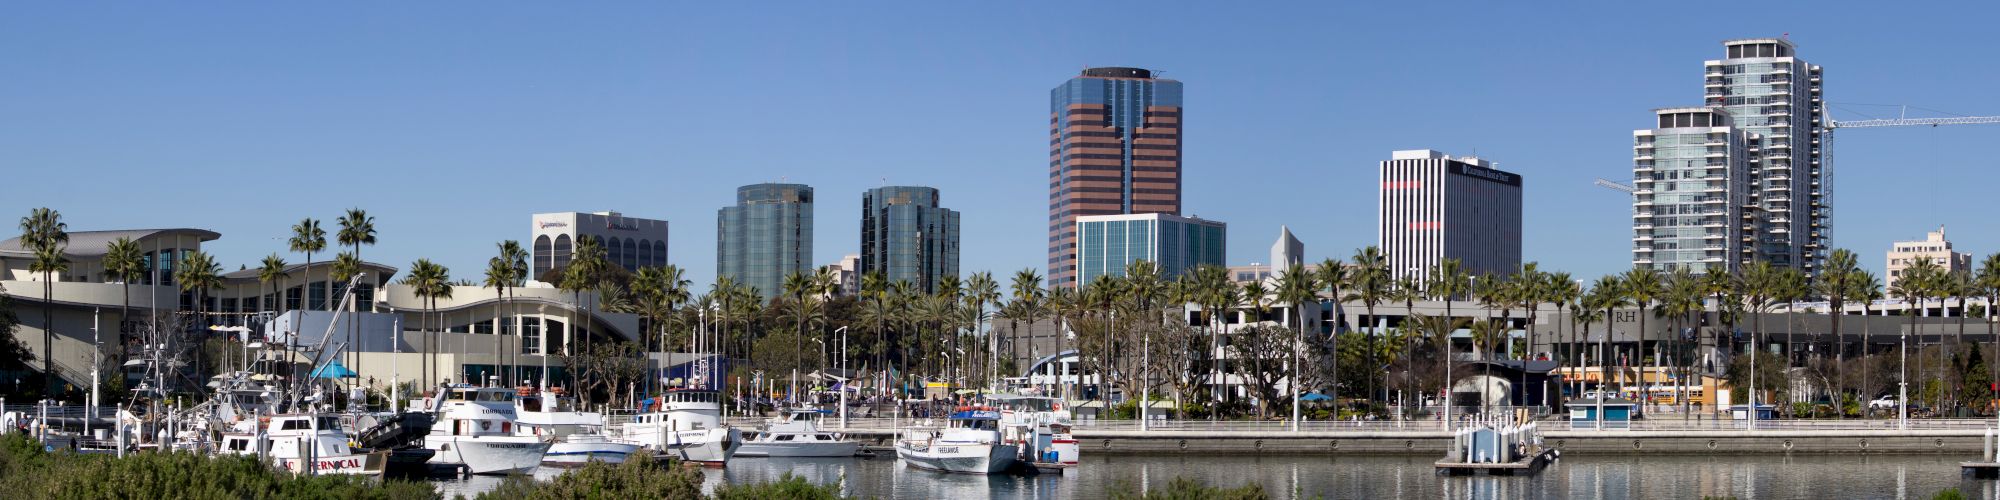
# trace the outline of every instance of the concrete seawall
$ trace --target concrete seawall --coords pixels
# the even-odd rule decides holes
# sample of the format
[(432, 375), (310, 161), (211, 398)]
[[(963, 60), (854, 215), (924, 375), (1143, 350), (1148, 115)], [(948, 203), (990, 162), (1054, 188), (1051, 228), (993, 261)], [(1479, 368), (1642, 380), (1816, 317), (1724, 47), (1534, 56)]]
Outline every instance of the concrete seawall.
[[(1544, 431), (1544, 442), (1566, 453), (1601, 454), (1715, 454), (1719, 455), (1804, 453), (1947, 454), (1974, 457), (1981, 453), (1983, 429), (1945, 430), (1724, 430)], [(1075, 431), (1083, 452), (1093, 454), (1230, 454), (1234, 455), (1359, 454), (1389, 454), (1442, 455), (1451, 442), (1451, 434), (1437, 431), (1276, 431), (1096, 430), (1084, 429)], [(891, 446), (894, 432), (887, 429), (851, 429), (844, 432), (868, 446)]]

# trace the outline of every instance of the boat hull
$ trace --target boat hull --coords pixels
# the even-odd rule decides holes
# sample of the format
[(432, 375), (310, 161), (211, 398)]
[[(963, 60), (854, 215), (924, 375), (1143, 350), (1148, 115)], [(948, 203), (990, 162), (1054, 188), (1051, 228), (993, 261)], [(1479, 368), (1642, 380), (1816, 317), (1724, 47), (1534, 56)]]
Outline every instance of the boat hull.
[(623, 463), (631, 454), (641, 447), (636, 444), (597, 440), (599, 441), (571, 441), (559, 442), (551, 445), (543, 458), (543, 465), (562, 467), (576, 467), (585, 465), (593, 461), (615, 464)]
[(656, 452), (661, 456), (681, 461), (697, 463), (708, 466), (722, 466), (740, 450), (744, 443), (739, 429), (732, 428), (673, 431), (661, 431), (657, 429), (648, 429), (636, 435), (628, 435), (627, 439), (646, 443), (645, 447)]
[(472, 474), (485, 475), (503, 475), (515, 473), (532, 473), (541, 463), (551, 444), (531, 437), (488, 436), (472, 437), (457, 437), (447, 436), (426, 438), (426, 447), (438, 452), (429, 460), (432, 465), (462, 467)]
[(915, 468), (944, 472), (976, 474), (990, 474), (1004, 472), (1015, 464), (1018, 450), (1014, 445), (1000, 444), (962, 444), (942, 443), (926, 446), (904, 442), (897, 445), (898, 455), (904, 462)]
[(277, 466), (291, 473), (307, 473), (315, 475), (327, 475), (331, 474), (369, 476), (381, 476), (387, 468), (390, 451), (377, 451), (368, 453), (329, 457), (321, 457), (311, 460), (299, 458), (272, 458)]

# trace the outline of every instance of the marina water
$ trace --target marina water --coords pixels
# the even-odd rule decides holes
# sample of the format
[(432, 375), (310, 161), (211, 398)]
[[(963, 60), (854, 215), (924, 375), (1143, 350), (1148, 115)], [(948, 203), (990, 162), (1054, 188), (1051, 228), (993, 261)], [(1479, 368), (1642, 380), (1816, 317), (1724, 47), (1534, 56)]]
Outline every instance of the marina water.
[[(769, 482), (789, 472), (815, 482), (842, 484), (845, 494), (884, 499), (999, 498), (1060, 499), (1105, 497), (1114, 487), (1160, 488), (1177, 476), (1199, 479), (1213, 486), (1239, 486), (1251, 481), (1260, 485), (1275, 498), (1380, 499), (1403, 498), (1490, 499), (1631, 499), (1729, 497), (1744, 499), (1926, 499), (1944, 488), (1957, 488), (1975, 498), (1995, 498), (2000, 492), (1993, 481), (1960, 479), (1957, 455), (1743, 455), (1739, 456), (1667, 455), (1566, 456), (1537, 475), (1524, 477), (1442, 476), (1434, 472), (1435, 457), (1415, 455), (1331, 456), (1213, 456), (1085, 454), (1079, 467), (1063, 475), (1022, 476), (945, 474), (908, 468), (892, 457), (866, 459), (733, 459), (726, 469), (706, 469), (707, 484)], [(471, 496), (500, 484), (501, 477), (478, 477), (437, 482), (447, 496), (460, 493)], [(547, 479), (562, 471), (545, 467), (536, 476)]]

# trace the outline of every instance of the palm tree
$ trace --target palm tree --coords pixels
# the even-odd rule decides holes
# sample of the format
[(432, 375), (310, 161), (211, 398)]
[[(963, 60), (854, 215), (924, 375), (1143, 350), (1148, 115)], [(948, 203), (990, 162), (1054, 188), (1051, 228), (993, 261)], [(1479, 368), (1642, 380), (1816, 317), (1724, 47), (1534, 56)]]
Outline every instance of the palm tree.
[[(311, 218), (306, 218), (292, 227), (292, 235), (288, 241), (288, 249), (293, 252), (301, 252), (305, 254), (306, 283), (302, 285), (302, 308), (309, 310), (313, 309), (313, 305), (309, 302), (310, 276), (314, 253), (324, 250), (326, 243), (326, 233), (320, 226), (319, 221)], [(325, 301), (331, 302), (331, 278), (325, 286), (326, 295)], [(319, 307), (328, 310), (332, 309), (332, 304), (325, 304)]]
[[(1569, 354), (1565, 362), (1572, 368), (1578, 368), (1579, 343), (1577, 337), (1577, 324), (1579, 319), (1576, 314), (1582, 294), (1581, 286), (1568, 272), (1556, 272), (1548, 275), (1549, 294), (1547, 298), (1556, 304), (1560, 312), (1569, 318), (1568, 323)], [(1575, 369), (1568, 372), (1575, 375)]]
[[(106, 280), (117, 279), (121, 284), (121, 294), (122, 298), (120, 316), (119, 339), (123, 339), (125, 331), (124, 325), (130, 322), (130, 299), (129, 284), (143, 278), (148, 270), (143, 251), (137, 243), (126, 237), (120, 237), (108, 243), (102, 262)], [(103, 349), (99, 344), (98, 349)]]
[(1339, 360), (1339, 335), (1345, 323), (1343, 307), (1343, 288), (1350, 283), (1351, 277), (1348, 269), (1342, 261), (1332, 258), (1325, 258), (1316, 270), (1318, 284), (1330, 292), (1331, 316), (1334, 324), (1329, 330), (1326, 348), (1332, 353), (1327, 357), (1330, 361), (1326, 372), (1333, 374), (1325, 387), (1331, 392), (1328, 396), (1337, 404), (1339, 400), (1338, 364)]
[(1703, 301), (1705, 294), (1700, 278), (1687, 267), (1678, 267), (1667, 274), (1660, 298), (1659, 311), (1671, 318), (1674, 347), (1672, 357), (1675, 363), (1671, 365), (1678, 373), (1675, 386), (1675, 399), (1681, 403), (1683, 420), (1687, 419), (1691, 406), (1685, 391), (1688, 380), (1692, 380), (1685, 353), (1685, 332), (1692, 316), (1703, 311)]
[[(1922, 373), (1923, 361), (1921, 353), (1922, 336), (1918, 329), (1916, 319), (1918, 315), (1929, 316), (1924, 303), (1931, 297), (1944, 295), (1944, 270), (1936, 261), (1926, 256), (1917, 258), (1912, 265), (1902, 271), (1902, 275), (1894, 280), (1890, 293), (1913, 303), (1916, 309), (1906, 310), (1910, 320), (1909, 334), (1915, 337), (1919, 351), (1917, 372)], [(1939, 378), (1942, 378), (1941, 367)], [(1942, 356), (1942, 346), (1939, 351)]]
[(2000, 325), (2000, 321), (1995, 321), (1996, 316), (1995, 305), (2000, 303), (2000, 252), (1985, 257), (1975, 272), (1974, 282), (1979, 293), (1985, 295), (1986, 303), (1983, 318), (1988, 326), (1990, 340), (1994, 346), (1994, 355), (1988, 357), (1989, 373), (2000, 372), (1994, 369), (2000, 362), (2000, 332), (1996, 332), (1996, 325)]
[[(515, 240), (506, 240), (497, 244), (498, 259), (505, 264), (507, 281), (503, 288), (507, 296), (506, 300), (511, 306), (516, 289), (524, 285), (533, 269), (528, 264), (529, 253)], [(496, 349), (503, 348), (506, 335), (501, 335), (502, 332), (512, 332), (516, 345), (513, 349), (507, 349), (505, 357), (517, 360), (521, 349), (519, 345), (522, 338), (520, 328), (502, 328), (496, 324)], [(511, 386), (518, 374), (517, 363), (510, 362), (503, 381)], [(517, 327), (521, 320), (517, 310), (509, 310)], [(495, 353), (497, 363), (501, 354)]]
[(1110, 388), (1109, 380), (1112, 375), (1111, 346), (1114, 335), (1115, 325), (1112, 308), (1125, 294), (1125, 286), (1122, 279), (1106, 274), (1100, 274), (1090, 282), (1084, 294), (1085, 303), (1098, 310), (1103, 327), (1102, 332), (1104, 350), (1099, 353), (1098, 360), (1099, 369), (1098, 373), (1099, 391), (1097, 398), (1109, 402)]
[[(401, 284), (410, 287), (413, 295), (417, 297), (424, 308), (419, 330), (424, 333), (422, 364), (419, 369), (423, 379), (422, 386), (429, 387), (435, 379), (436, 333), (431, 327), (432, 304), (431, 299), (437, 291), (438, 284), (446, 279), (440, 273), (441, 267), (427, 259), (419, 259), (412, 264), (410, 270), (401, 280)], [(342, 257), (349, 255), (342, 252)]]
[(792, 314), (795, 320), (796, 330), (794, 352), (792, 358), (796, 364), (803, 349), (802, 343), (806, 336), (805, 332), (807, 319), (816, 312), (818, 295), (813, 276), (802, 270), (792, 272), (786, 275), (781, 286), (783, 294), (793, 302)]
[[(1638, 309), (1638, 334), (1630, 361), (1637, 368), (1634, 372), (1643, 373), (1646, 337), (1649, 331), (1646, 327), (1647, 316), (1651, 314), (1653, 304), (1663, 293), (1663, 284), (1659, 273), (1650, 267), (1640, 266), (1627, 271), (1622, 279), (1623, 286), (1622, 290)], [(1648, 383), (1642, 375), (1640, 381), (1642, 388)], [(1647, 390), (1645, 399), (1650, 399), (1651, 392)], [(1625, 367), (1621, 366), (1621, 373)]]
[[(1871, 333), (1869, 318), (1871, 314), (1870, 308), (1874, 301), (1883, 300), (1884, 296), (1882, 284), (1876, 276), (1865, 270), (1860, 270), (1850, 275), (1849, 282), (1850, 287), (1844, 294), (1861, 303), (1864, 328), (1862, 335), (1863, 342), (1862, 355), (1867, 356), (1867, 340)], [(1861, 387), (1867, 388), (1871, 387), (1868, 377), (1873, 370), (1864, 369)], [(1864, 394), (1863, 399), (1872, 399), (1874, 394)], [(1872, 415), (1872, 409), (1867, 409), (1868, 413)]]
[[(363, 210), (358, 208), (351, 208), (337, 220), (340, 228), (336, 235), (339, 244), (351, 247), (353, 257), (360, 263), (362, 245), (373, 245), (377, 242), (374, 224), (374, 219)], [(357, 371), (361, 369), (360, 351), (358, 346), (354, 353), (353, 366)]]
[[(500, 346), (504, 338), (499, 303), (505, 301), (506, 290), (513, 284), (513, 266), (502, 257), (497, 256), (489, 259), (481, 284), (482, 287), (492, 289), (495, 293), (496, 301), (494, 312), (492, 330), (494, 343), (494, 366), (493, 373), (497, 375), (501, 370)], [(507, 378), (503, 377), (501, 383), (506, 383)]]
[[(1612, 355), (1607, 350), (1615, 334), (1613, 317), (1615, 310), (1631, 304), (1628, 294), (1623, 291), (1625, 284), (1618, 275), (1608, 275), (1599, 278), (1592, 287), (1589, 293), (1593, 295), (1593, 302), (1597, 310), (1602, 311), (1601, 317), (1606, 324), (1605, 335), (1599, 346), (1599, 361), (1600, 369), (1599, 400), (1605, 397), (1603, 387), (1609, 380), (1610, 371), (1607, 365), (1611, 363)], [(1623, 394), (1622, 366), (1618, 382), (1619, 386), (1617, 394)]]
[[(1375, 357), (1377, 349), (1375, 343), (1381, 321), (1375, 314), (1375, 306), (1380, 303), (1387, 297), (1391, 283), (1391, 276), (1386, 261), (1378, 247), (1368, 246), (1357, 251), (1352, 259), (1356, 267), (1352, 282), (1353, 292), (1341, 300), (1358, 300), (1362, 302), (1367, 311), (1367, 329), (1364, 333), (1367, 340), (1368, 366), (1373, 367), (1378, 366)], [(1370, 369), (1367, 384), (1369, 401), (1376, 401), (1378, 397), (1375, 372)]]
[(1503, 341), (1508, 333), (1508, 327), (1503, 323), (1498, 323), (1491, 321), (1483, 321), (1472, 324), (1470, 332), (1473, 341), (1487, 362), (1483, 363), (1485, 372), (1481, 385), (1481, 406), (1482, 412), (1488, 411), (1490, 398), (1487, 392), (1491, 386), (1491, 368), (1497, 353), (1496, 344)]
[[(1758, 338), (1763, 335), (1762, 323), (1764, 312), (1783, 293), (1784, 279), (1781, 268), (1772, 267), (1767, 261), (1759, 261), (1746, 268), (1739, 283), (1742, 298), (1746, 301), (1745, 305), (1753, 316), (1753, 330), (1751, 334), (1751, 369), (1748, 408), (1755, 412), (1760, 405), (1757, 399), (1759, 388), (1756, 378), (1757, 373), (1756, 362), (1764, 346)], [(1750, 425), (1754, 428), (1756, 420), (1752, 419)]]
[[(570, 262), (564, 271), (559, 288), (572, 293), (575, 303), (580, 307), (588, 308), (580, 293), (595, 288), (604, 270), (604, 250), (597, 238), (587, 235), (578, 237), (577, 245)], [(573, 352), (570, 344), (577, 343), (575, 348), (587, 350), (589, 342), (587, 330), (578, 323), (576, 318), (572, 315), (570, 327), (575, 336), (582, 337), (582, 342), (578, 343), (571, 338), (565, 337), (563, 346), (566, 352)], [(579, 374), (577, 370), (571, 370), (572, 375)]]
[[(967, 307), (975, 312), (974, 327), (975, 334), (984, 334), (987, 341), (985, 346), (989, 356), (982, 356), (982, 363), (991, 363), (991, 356), (998, 348), (996, 338), (984, 327), (988, 317), (987, 306), (992, 305), (997, 306), (1000, 295), (998, 285), (990, 272), (981, 271), (971, 275), (967, 282), (965, 298)], [(990, 374), (993, 367), (989, 366), (979, 372), (986, 380), (986, 385), (992, 385), (993, 381)]]
[(1211, 370), (1209, 386), (1217, 411), (1209, 412), (1212, 420), (1218, 418), (1225, 393), (1222, 375), (1222, 346), (1220, 338), (1228, 308), (1241, 303), (1241, 290), (1230, 280), (1226, 269), (1216, 265), (1201, 265), (1194, 270), (1196, 287), (1195, 295), (1206, 316), (1211, 338), (1208, 357)]
[[(206, 293), (210, 290), (218, 289), (222, 287), (221, 268), (207, 253), (198, 250), (185, 253), (182, 260), (175, 270), (175, 278), (183, 292), (193, 293), (197, 321), (196, 328), (205, 337), (208, 324), (206, 317)], [(204, 374), (200, 354), (203, 349), (196, 350), (195, 370), (197, 374)]]
[(54, 327), (52, 317), (53, 274), (68, 271), (68, 262), (63, 253), (69, 241), (66, 223), (61, 220), (61, 213), (45, 207), (33, 209), (29, 215), (20, 220), (22, 247), (33, 252), (35, 256), (30, 265), (30, 272), (42, 275), (44, 296), (42, 303), (44, 315), (43, 330), (44, 349), (42, 353), (43, 372), (46, 383), (46, 394), (54, 394), (58, 378), (52, 368)]
[(1836, 374), (1836, 392), (1837, 418), (1845, 418), (1845, 395), (1844, 358), (1847, 351), (1844, 332), (1840, 326), (1846, 303), (1852, 297), (1850, 291), (1853, 286), (1851, 282), (1859, 270), (1857, 257), (1852, 251), (1845, 249), (1835, 249), (1830, 254), (1815, 283), (1818, 287), (1817, 294), (1827, 299), (1830, 325), (1835, 337), (1833, 349), (1835, 354)]
[[(1064, 343), (1080, 314), (1086, 307), (1079, 289), (1072, 286), (1050, 289), (1047, 301), (1047, 308), (1052, 318), (1056, 319), (1057, 328), (1054, 349), (1055, 355), (1054, 362), (1057, 369), (1057, 389), (1058, 397), (1066, 399), (1073, 397), (1069, 392), (1068, 375), (1076, 366), (1067, 366), (1063, 363)], [(1079, 352), (1077, 365), (1082, 360)]]
[[(1035, 322), (1041, 317), (1045, 292), (1042, 287), (1042, 277), (1034, 268), (1024, 268), (1014, 274), (1011, 284), (1012, 294), (1011, 304), (1016, 308), (1017, 317), (1029, 327), (1031, 357), (1038, 359), (1032, 339)], [(1020, 339), (1017, 327), (1012, 345), (1014, 359), (1020, 359)]]
[[(1971, 298), (1981, 295), (1973, 276), (1969, 270), (1950, 271), (1941, 277), (1944, 289), (1957, 299), (1959, 306), (1957, 326), (1952, 354), (1956, 356), (1958, 350), (1963, 348), (1967, 314), (1969, 310), (1969, 302)], [(1952, 394), (1957, 395), (1961, 391), (1953, 391)], [(1959, 385), (1964, 382), (1961, 378)]]
[[(1291, 306), (1289, 318), (1294, 324), (1295, 332), (1294, 347), (1291, 351), (1291, 365), (1293, 373), (1286, 382), (1292, 393), (1292, 412), (1293, 428), (1297, 431), (1300, 414), (1299, 405), (1303, 390), (1300, 353), (1306, 344), (1304, 340), (1304, 305), (1308, 302), (1316, 301), (1319, 286), (1315, 278), (1315, 273), (1307, 271), (1302, 265), (1291, 265), (1279, 274), (1276, 284), (1276, 301)], [(1411, 288), (1398, 288), (1414, 292)]]

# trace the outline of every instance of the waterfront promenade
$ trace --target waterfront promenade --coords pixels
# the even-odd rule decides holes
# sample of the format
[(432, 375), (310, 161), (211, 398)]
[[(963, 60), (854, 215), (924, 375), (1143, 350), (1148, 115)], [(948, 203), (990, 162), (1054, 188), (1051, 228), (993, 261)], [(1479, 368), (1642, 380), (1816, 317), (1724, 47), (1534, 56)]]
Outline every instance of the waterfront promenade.
[[(1841, 453), (1916, 453), (1977, 455), (1981, 450), (1981, 438), (1996, 422), (1991, 419), (1930, 419), (1909, 421), (1907, 429), (1898, 429), (1894, 420), (1770, 420), (1758, 422), (1757, 430), (1746, 429), (1746, 421), (1661, 419), (1634, 421), (1630, 429), (1571, 429), (1565, 420), (1540, 421), (1546, 443), (1566, 453), (1617, 454), (1667, 453), (1686, 454)], [(1132, 421), (1079, 421), (1073, 430), (1085, 453), (1118, 454), (1313, 454), (1326, 453), (1442, 455), (1452, 436), (1438, 421), (1304, 422), (1297, 431), (1284, 421), (1156, 421), (1143, 431)], [(851, 418), (844, 432), (869, 445), (889, 446), (897, 424), (911, 425), (911, 419)], [(755, 426), (757, 419), (732, 419), (732, 425)]]

